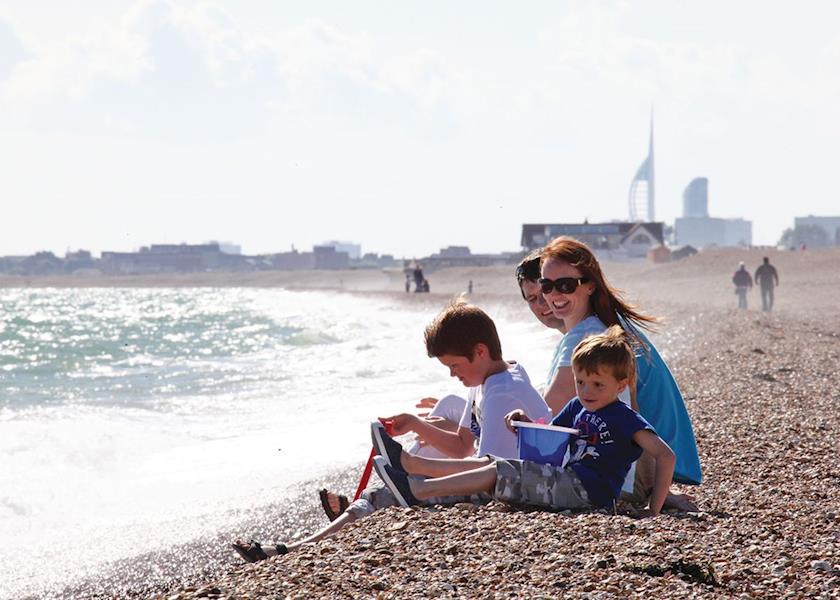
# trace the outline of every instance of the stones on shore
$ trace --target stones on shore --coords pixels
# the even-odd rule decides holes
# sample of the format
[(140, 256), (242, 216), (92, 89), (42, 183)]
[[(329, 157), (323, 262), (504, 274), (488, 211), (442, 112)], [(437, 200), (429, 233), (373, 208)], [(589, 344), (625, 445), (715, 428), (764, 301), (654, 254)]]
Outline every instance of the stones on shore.
[(231, 553), (231, 571), (211, 582), (163, 597), (181, 600), (198, 598), (203, 589), (219, 598), (429, 598), (587, 597), (592, 598), (840, 598), (840, 473), (837, 456), (840, 433), (840, 394), (831, 391), (837, 380), (837, 339), (826, 345), (819, 333), (840, 330), (837, 318), (812, 327), (778, 318), (756, 320), (748, 315), (708, 312), (704, 317), (713, 327), (694, 320), (688, 324), (690, 345), (678, 347), (671, 363), (694, 422), (705, 478), (701, 488), (676, 487), (698, 497), (699, 513), (667, 513), (657, 519), (641, 519), (631, 507), (620, 506), (617, 517), (603, 511), (555, 513), (516, 509), (501, 503), (420, 509), (387, 509), (346, 528), (338, 536), (294, 553), (252, 565), (241, 564)]

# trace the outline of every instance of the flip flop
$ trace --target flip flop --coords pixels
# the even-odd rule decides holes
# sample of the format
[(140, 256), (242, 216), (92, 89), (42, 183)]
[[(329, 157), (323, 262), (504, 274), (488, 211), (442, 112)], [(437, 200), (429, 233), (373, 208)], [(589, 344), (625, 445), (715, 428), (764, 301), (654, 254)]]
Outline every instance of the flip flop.
[[(269, 557), (262, 548), (259, 542), (251, 538), (247, 545), (237, 541), (231, 544), (234, 550), (247, 562), (252, 563), (265, 560)], [(288, 553), (288, 548), (281, 543), (274, 546), (279, 556)]]
[(319, 492), (319, 496), (323, 510), (330, 521), (334, 521), (342, 514), (346, 511), (349, 505), (349, 502), (346, 496), (342, 495), (338, 495), (339, 503), (339, 511), (335, 512), (329, 504), (328, 490), (322, 488)]

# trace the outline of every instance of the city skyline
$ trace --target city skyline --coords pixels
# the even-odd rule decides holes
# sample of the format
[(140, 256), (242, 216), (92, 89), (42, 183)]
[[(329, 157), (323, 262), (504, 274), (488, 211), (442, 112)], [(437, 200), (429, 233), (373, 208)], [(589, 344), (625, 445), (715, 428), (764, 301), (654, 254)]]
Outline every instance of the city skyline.
[(257, 0), (197, 2), (91, 0), (83, 6), (14, 0), (0, 3), (0, 196), (4, 210), (0, 255), (24, 255), (44, 250), (62, 254), (68, 249), (129, 251), (146, 244), (235, 240), (247, 255), (310, 247), (329, 239), (352, 239), (371, 252), (423, 257), (449, 245), (465, 245), (477, 253), (515, 250), (523, 222), (604, 222), (627, 217), (627, 186), (647, 152), (651, 105), (656, 115), (656, 219), (671, 224), (682, 214), (682, 192), (694, 178), (706, 177), (716, 216), (752, 220), (755, 245), (774, 245), (797, 216), (837, 214), (833, 175), (840, 165), (834, 146), (840, 132), (840, 34), (832, 30), (840, 7), (827, 1), (809, 4), (813, 10), (793, 12), (756, 2), (672, 6), (666, 2), (538, 2), (525, 7), (475, 2), (388, 6), (362, 1), (349, 10), (337, 0), (290, 6)]

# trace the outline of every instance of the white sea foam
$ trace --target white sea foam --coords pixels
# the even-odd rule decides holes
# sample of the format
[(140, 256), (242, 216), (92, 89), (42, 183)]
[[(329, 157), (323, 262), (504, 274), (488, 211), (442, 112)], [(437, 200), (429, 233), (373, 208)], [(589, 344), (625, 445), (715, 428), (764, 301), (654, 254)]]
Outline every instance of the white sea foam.
[[(0, 596), (17, 595), (39, 583), (60, 582), (92, 572), (99, 561), (131, 557), (207, 530), (236, 510), (260, 506), (289, 494), (299, 482), (340, 467), (361, 464), (369, 452), (368, 422), (377, 416), (412, 410), (416, 399), (429, 395), (463, 391), (439, 364), (426, 356), (421, 332), (436, 310), (390, 305), (387, 299), (333, 294), (239, 289), (0, 291), (0, 528), (0, 539), (16, 541), (0, 545)], [(522, 313), (485, 306), (497, 323), (507, 358), (518, 358), (528, 369), (535, 384), (543, 382), (553, 337)], [(92, 553), (86, 550), (104, 543), (108, 553)]]

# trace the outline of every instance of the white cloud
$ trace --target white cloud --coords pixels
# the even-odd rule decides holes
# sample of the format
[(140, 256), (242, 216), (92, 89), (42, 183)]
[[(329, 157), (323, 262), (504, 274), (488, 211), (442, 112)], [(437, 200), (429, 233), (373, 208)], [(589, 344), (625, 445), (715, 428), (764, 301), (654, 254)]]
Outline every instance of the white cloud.
[(0, 14), (0, 84), (11, 75), (16, 66), (28, 58), (30, 54), (20, 39), (12, 23), (4, 18)]
[[(657, 38), (627, 26), (631, 5), (586, 2), (565, 5), (546, 18), (517, 9), (513, 47), (493, 47), (494, 35), (450, 28), (402, 36), (386, 19), (343, 19), (338, 12), (321, 12), (319, 18), (292, 18), (284, 8), (256, 26), (237, 4), (143, 0), (122, 16), (88, 17), (65, 38), (11, 31), (23, 51), (0, 84), (0, 127), (11, 127), (8, 114), (18, 113), (15, 131), (31, 141), (34, 157), (63, 137), (54, 161), (78, 147), (80, 156), (61, 171), (67, 181), (54, 183), (52, 194), (83, 184), (98, 175), (88, 161), (102, 160), (110, 177), (89, 194), (119, 196), (123, 180), (135, 182), (133, 201), (147, 212), (149, 229), (170, 218), (173, 202), (202, 209), (236, 205), (245, 214), (271, 215), (272, 232), (253, 242), (265, 251), (299, 239), (308, 228), (320, 229), (316, 238), (381, 236), (400, 229), (398, 212), (410, 209), (424, 237), (411, 243), (437, 246), (462, 235), (463, 223), (480, 216), (487, 230), (502, 231), (496, 220), (568, 220), (624, 217), (628, 182), (647, 148), (647, 117), (652, 103), (656, 109), (658, 216), (671, 219), (679, 213), (682, 188), (697, 174), (711, 177), (713, 212), (747, 216), (765, 213), (768, 202), (780, 204), (810, 184), (810, 196), (818, 197), (832, 166), (832, 143), (840, 129), (837, 107), (840, 40), (827, 40), (805, 61), (783, 44), (768, 50), (737, 37)], [(391, 219), (375, 234), (352, 222), (360, 207)], [(213, 237), (248, 237), (254, 225), (229, 217)], [(372, 241), (380, 251), (398, 251), (406, 235)], [(515, 246), (516, 235), (484, 243), (484, 249)], [(776, 209), (769, 230), (781, 226), (793, 208)], [(43, 191), (35, 182), (18, 186), (33, 198)], [(296, 201), (299, 212), (292, 227), (285, 213)], [(186, 207), (181, 227), (188, 228), (193, 213)], [(809, 182), (789, 181), (807, 170)], [(442, 223), (437, 214), (453, 215)]]

